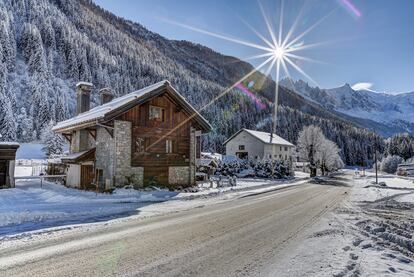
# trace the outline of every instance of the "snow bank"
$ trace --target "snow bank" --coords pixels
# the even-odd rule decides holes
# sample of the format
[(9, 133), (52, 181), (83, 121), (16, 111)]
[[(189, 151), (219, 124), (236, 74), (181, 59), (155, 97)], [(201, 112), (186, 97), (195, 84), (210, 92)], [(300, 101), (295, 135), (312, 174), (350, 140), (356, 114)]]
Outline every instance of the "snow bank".
[(159, 202), (167, 200), (176, 195), (176, 192), (162, 191), (140, 192), (129, 190), (116, 190), (114, 194), (104, 194), (68, 188), (60, 185), (48, 182), (43, 182), (43, 188), (40, 188), (40, 184), (38, 180), (20, 180), (16, 182), (16, 188), (12, 189), (0, 190), (0, 235), (17, 232), (24, 230), (29, 230), (52, 226), (57, 226), (72, 223), (94, 222), (120, 215), (125, 216), (136, 213), (138, 208), (151, 202)]

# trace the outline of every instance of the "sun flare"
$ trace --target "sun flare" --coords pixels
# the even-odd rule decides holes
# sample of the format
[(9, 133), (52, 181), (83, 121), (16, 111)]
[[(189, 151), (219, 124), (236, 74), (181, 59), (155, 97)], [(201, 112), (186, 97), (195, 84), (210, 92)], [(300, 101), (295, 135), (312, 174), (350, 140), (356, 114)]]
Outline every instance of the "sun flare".
[(284, 72), (288, 80), (292, 80), (288, 67), (292, 68), (312, 83), (318, 86), (320, 85), (308, 74), (304, 70), (300, 65), (300, 61), (321, 63), (321, 62), (305, 56), (300, 55), (296, 53), (302, 50), (316, 47), (330, 42), (321, 42), (309, 44), (304, 44), (304, 37), (314, 29), (327, 18), (334, 13), (336, 8), (311, 25), (298, 35), (294, 35), (302, 17), (303, 7), (288, 31), (283, 33), (284, 13), (284, 0), (281, 0), (279, 10), (279, 20), (277, 32), (273, 25), (275, 21), (274, 18), (269, 18), (260, 1), (258, 3), (268, 34), (266, 36), (254, 28), (241, 17), (241, 21), (262, 41), (262, 45), (224, 34), (216, 33), (166, 19), (165, 21), (181, 27), (241, 45), (250, 47), (263, 52), (244, 59), (246, 60), (259, 60), (260, 64), (227, 89), (217, 97), (207, 104), (204, 108), (211, 105), (218, 99), (245, 80), (255, 72), (260, 71), (267, 76), (273, 71), (275, 86), (273, 108), (273, 122), (272, 133), (276, 133), (279, 86), (279, 80)]
[(277, 48), (273, 49), (273, 53), (272, 53), (274, 58), (277, 59), (283, 59), (285, 55), (286, 51), (284, 48), (280, 47), (275, 47)]

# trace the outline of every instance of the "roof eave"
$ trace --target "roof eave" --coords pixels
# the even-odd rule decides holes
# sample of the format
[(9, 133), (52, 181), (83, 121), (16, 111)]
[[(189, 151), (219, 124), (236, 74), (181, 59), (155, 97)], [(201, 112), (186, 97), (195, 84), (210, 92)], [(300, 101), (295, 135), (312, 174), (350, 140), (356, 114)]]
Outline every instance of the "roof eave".
[(57, 133), (62, 133), (71, 132), (76, 130), (88, 128), (89, 127), (93, 127), (97, 125), (96, 123), (98, 123), (101, 119), (102, 118), (98, 118), (91, 120), (82, 122), (82, 123), (75, 124), (59, 128), (52, 128), (52, 132), (53, 131)]

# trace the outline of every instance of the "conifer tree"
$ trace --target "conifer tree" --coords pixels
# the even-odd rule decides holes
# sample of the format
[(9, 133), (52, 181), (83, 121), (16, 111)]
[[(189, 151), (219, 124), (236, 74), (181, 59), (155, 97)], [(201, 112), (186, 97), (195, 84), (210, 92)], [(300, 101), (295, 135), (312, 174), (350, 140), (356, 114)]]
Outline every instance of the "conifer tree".
[(41, 134), (41, 139), (43, 146), (44, 144), (43, 150), (48, 158), (52, 158), (60, 155), (63, 154), (64, 141), (62, 137), (59, 135), (53, 132), (52, 127), (56, 124), (51, 120), (45, 127), (42, 133)]

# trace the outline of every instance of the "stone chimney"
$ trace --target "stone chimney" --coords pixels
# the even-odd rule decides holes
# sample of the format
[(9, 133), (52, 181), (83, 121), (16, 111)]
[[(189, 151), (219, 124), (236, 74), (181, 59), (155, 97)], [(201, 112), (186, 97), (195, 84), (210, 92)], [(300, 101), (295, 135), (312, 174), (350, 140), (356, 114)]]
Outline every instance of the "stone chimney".
[(109, 88), (103, 88), (99, 90), (100, 100), (100, 104), (102, 105), (107, 103), (113, 100), (114, 96), (111, 89)]
[(90, 107), (90, 96), (93, 85), (92, 83), (86, 82), (80, 82), (76, 84), (77, 102), (77, 115), (84, 112), (89, 111)]

